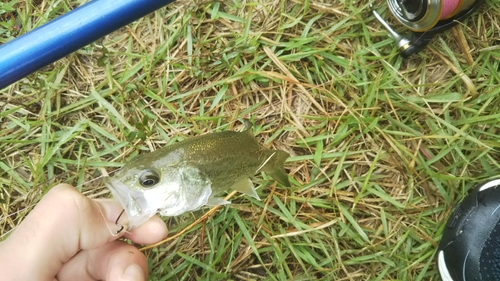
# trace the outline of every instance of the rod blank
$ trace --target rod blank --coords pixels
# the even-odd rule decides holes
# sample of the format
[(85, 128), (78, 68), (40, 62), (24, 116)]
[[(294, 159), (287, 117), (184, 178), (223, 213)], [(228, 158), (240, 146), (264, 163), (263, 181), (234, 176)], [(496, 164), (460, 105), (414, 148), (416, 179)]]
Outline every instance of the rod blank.
[(0, 46), (0, 89), (5, 87), (46, 66), (104, 36), (154, 11), (172, 2), (174, 0), (93, 0), (49, 22), (44, 25)]

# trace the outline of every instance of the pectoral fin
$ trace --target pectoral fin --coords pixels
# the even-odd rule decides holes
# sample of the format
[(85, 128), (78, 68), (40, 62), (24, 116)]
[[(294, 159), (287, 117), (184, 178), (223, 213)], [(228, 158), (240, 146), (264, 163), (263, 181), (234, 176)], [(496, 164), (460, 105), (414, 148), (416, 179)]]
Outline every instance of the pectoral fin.
[(230, 187), (234, 190), (238, 191), (247, 195), (255, 198), (259, 200), (260, 200), (259, 196), (257, 194), (253, 184), (250, 179), (244, 179), (237, 182), (232, 186)]

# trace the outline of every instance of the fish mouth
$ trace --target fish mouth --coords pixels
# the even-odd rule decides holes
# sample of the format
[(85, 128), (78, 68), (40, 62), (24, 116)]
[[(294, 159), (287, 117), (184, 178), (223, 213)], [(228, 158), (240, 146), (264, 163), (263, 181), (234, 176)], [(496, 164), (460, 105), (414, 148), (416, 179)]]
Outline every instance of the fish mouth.
[(111, 192), (115, 200), (119, 202), (123, 208), (126, 214), (128, 219), (128, 223), (124, 223), (128, 231), (139, 226), (151, 218), (156, 212), (151, 213), (148, 208), (144, 208), (143, 204), (137, 200), (128, 186), (120, 181), (110, 177), (107, 177), (103, 180), (106, 186)]

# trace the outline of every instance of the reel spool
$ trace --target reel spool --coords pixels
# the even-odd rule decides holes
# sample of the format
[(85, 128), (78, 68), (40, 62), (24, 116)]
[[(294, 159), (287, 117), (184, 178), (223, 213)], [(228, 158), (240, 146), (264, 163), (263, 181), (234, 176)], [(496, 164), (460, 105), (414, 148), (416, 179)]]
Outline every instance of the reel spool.
[(389, 32), (396, 42), (398, 46), (401, 56), (406, 58), (413, 54), (417, 53), (425, 48), (435, 35), (449, 29), (468, 17), (480, 6), (484, 0), (387, 0), (389, 8), (396, 19), (402, 24), (412, 31), (409, 39), (395, 32), (381, 16), (374, 10), (373, 12), (375, 16)]

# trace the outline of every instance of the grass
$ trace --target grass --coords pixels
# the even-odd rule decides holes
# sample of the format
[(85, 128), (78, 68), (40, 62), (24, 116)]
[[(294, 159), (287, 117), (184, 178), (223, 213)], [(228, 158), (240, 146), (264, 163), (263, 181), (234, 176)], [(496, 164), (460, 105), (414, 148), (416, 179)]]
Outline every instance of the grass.
[[(291, 1), (229, 1), (225, 2), (179, 1), (117, 31), (0, 91), (0, 239), (4, 239), (21, 221), (46, 191), (57, 182), (68, 182), (90, 197), (110, 197), (101, 182), (102, 176), (113, 172), (131, 157), (189, 137), (215, 131), (242, 129), (239, 118), (249, 118), (256, 124), (256, 137), (269, 148), (285, 150), (292, 155), (285, 164), (292, 183), (291, 189), (278, 186), (268, 175), (257, 175), (253, 180), (263, 201), (239, 196), (209, 219), (171, 242), (148, 251), (152, 280), (439, 280), (434, 255), (446, 219), (457, 202), (477, 183), (498, 176), (500, 172), (500, 74), (500, 41), (499, 2), (490, 0), (473, 16), (453, 30), (435, 38), (425, 51), (407, 60), (399, 57), (392, 41), (372, 15), (367, 1), (340, 1), (328, 2), (295, 0)], [(81, 1), (12, 1), (0, 4), (0, 42), (5, 42), (79, 5)], [(205, 209), (177, 217), (165, 218), (172, 234), (180, 231), (209, 209)], [(379, 12), (398, 28), (383, 2), (376, 1)]]

